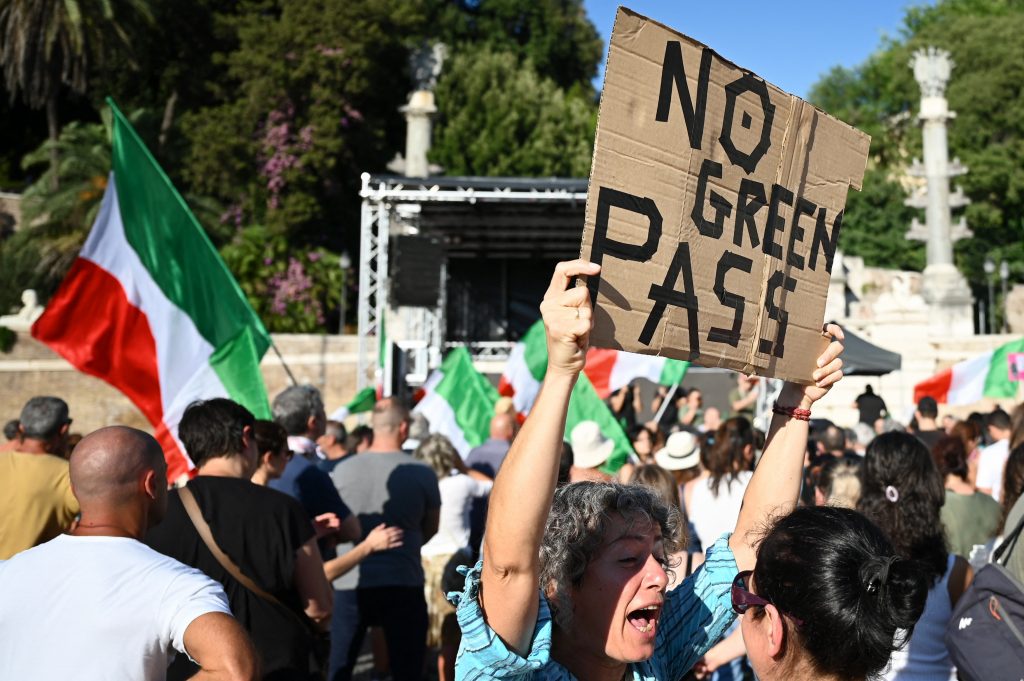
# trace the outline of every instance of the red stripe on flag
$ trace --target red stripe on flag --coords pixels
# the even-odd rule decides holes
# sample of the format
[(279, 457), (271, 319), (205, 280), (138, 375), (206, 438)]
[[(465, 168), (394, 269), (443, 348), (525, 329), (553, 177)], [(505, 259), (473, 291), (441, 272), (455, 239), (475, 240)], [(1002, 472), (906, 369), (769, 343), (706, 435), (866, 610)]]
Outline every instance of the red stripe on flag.
[(948, 394), (952, 384), (953, 372), (952, 367), (941, 372), (915, 385), (913, 399), (915, 403), (919, 402), (923, 397), (931, 397), (940, 403), (946, 403), (948, 399)]
[(114, 276), (91, 261), (80, 258), (75, 261), (60, 287), (32, 328), (32, 335), (62, 356), (80, 371), (100, 378), (125, 394), (140, 410), (155, 429), (155, 435), (164, 451), (168, 466), (168, 479), (173, 480), (189, 471), (188, 461), (164, 423), (155, 340), (145, 314), (129, 302), (121, 284)]
[(588, 350), (584, 371), (598, 395), (602, 400), (607, 398), (611, 393), (610, 380), (612, 371), (618, 357), (618, 351), (611, 349), (602, 349), (592, 348)]
[(503, 374), (499, 380), (498, 391), (501, 396), (510, 397), (514, 396), (515, 390), (511, 383), (510, 383)]

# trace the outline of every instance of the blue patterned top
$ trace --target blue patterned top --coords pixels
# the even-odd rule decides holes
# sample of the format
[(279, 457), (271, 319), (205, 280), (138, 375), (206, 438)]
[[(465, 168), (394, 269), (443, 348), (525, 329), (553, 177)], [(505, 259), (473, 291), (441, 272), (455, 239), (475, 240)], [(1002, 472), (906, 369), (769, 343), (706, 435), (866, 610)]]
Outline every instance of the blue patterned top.
[[(734, 556), (729, 546), (727, 533), (707, 550), (705, 563), (675, 589), (666, 594), (664, 607), (658, 625), (655, 654), (650, 660), (629, 665), (633, 681), (675, 681), (683, 676), (722, 636), (735, 617), (731, 607), (730, 588), (738, 571)], [(475, 681), (489, 679), (520, 681), (577, 681), (564, 666), (551, 659), (552, 619), (549, 604), (542, 592), (539, 596), (539, 611), (529, 654), (525, 659), (509, 649), (486, 623), (478, 598), (482, 561), (467, 572), (464, 592), (449, 594), (449, 598), (457, 607), (457, 618), (462, 631), (462, 639), (456, 663), (456, 681)]]

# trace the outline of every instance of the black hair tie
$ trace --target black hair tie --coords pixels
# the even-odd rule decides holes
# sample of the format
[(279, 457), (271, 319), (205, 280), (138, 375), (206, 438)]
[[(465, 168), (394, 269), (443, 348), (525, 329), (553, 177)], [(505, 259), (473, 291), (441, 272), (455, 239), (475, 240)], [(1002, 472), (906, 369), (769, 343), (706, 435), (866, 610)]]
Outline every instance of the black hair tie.
[(866, 591), (873, 594), (877, 591), (879, 586), (884, 586), (887, 584), (890, 570), (895, 561), (898, 560), (897, 556), (894, 555), (877, 559), (872, 567), (877, 567), (877, 569), (867, 582)]

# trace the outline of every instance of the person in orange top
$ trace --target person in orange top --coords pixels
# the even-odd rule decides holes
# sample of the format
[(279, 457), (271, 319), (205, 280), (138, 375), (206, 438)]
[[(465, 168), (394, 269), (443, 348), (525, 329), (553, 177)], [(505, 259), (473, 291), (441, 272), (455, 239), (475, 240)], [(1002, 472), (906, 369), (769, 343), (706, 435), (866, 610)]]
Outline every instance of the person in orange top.
[(58, 397), (36, 396), (27, 402), (20, 415), (19, 424), (20, 445), (14, 450), (0, 452), (0, 560), (8, 559), (17, 553), (52, 539), (71, 527), (73, 520), (79, 512), (79, 505), (71, 490), (68, 463), (64, 456), (70, 424), (68, 405)]

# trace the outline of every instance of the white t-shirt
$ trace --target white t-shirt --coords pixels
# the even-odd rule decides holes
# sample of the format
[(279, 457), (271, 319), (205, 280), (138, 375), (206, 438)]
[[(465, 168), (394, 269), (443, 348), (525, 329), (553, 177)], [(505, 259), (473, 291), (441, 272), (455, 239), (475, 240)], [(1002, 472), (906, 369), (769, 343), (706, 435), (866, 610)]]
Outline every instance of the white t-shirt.
[(734, 530), (737, 522), (745, 491), (753, 474), (751, 471), (739, 471), (734, 480), (727, 476), (720, 481), (717, 496), (711, 492), (710, 478), (696, 480), (691, 494), (689, 519), (693, 524), (702, 546), (708, 548), (724, 534)]
[(163, 681), (176, 651), (185, 653), (183, 639), (187, 626), (200, 615), (212, 612), (231, 614), (222, 586), (201, 572), (153, 550), (135, 539), (115, 537), (79, 537), (63, 535), (0, 563), (0, 679), (29, 679), (49, 681), (91, 681), (122, 679)]
[(469, 519), (472, 500), (488, 495), (494, 483), (477, 479), (465, 474), (460, 473), (438, 480), (441, 502), (438, 532), (421, 548), (421, 555), (428, 556), (451, 554), (469, 545), (470, 531)]
[(981, 450), (980, 454), (976, 482), (976, 486), (980, 488), (991, 489), (991, 495), (997, 502), (1001, 500), (1001, 490), (1005, 464), (1009, 455), (1009, 439), (1000, 440)]

